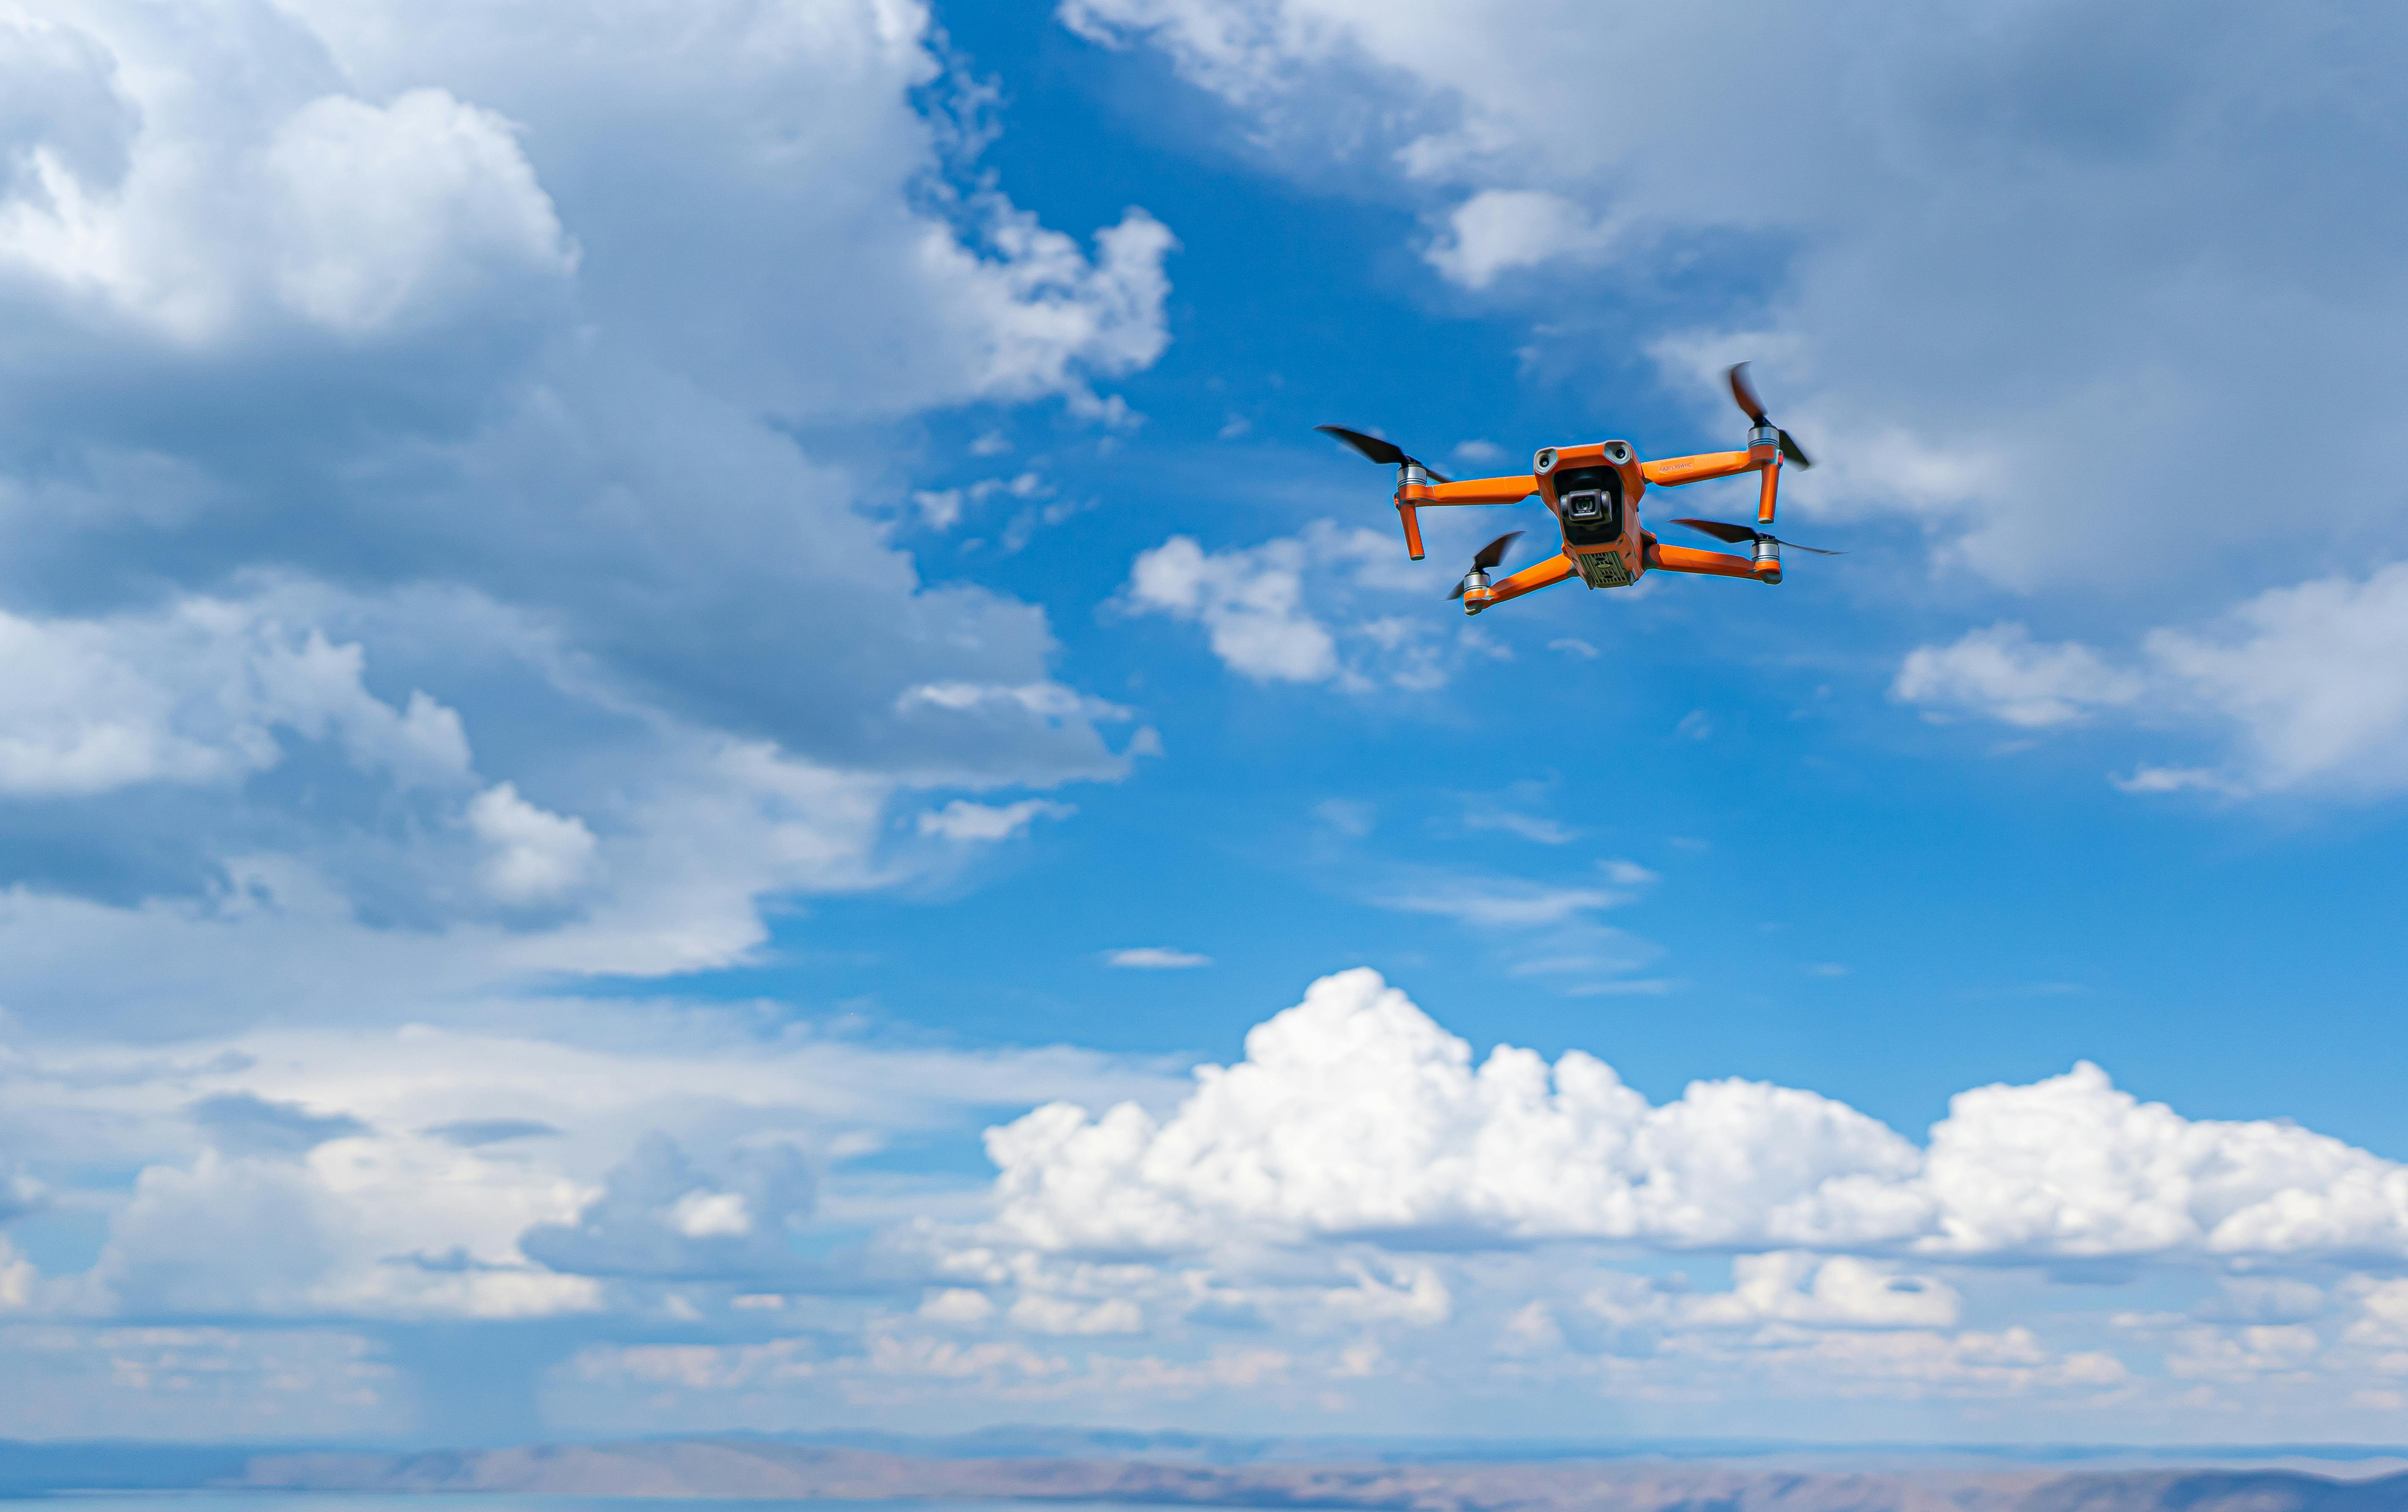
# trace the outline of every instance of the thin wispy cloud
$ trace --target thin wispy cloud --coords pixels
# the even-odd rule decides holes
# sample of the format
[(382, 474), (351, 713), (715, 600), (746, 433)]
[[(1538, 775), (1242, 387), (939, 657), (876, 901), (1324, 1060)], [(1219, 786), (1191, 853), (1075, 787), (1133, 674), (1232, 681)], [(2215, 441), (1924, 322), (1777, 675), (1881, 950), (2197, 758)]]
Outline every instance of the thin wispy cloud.
[(1202, 954), (1169, 947), (1144, 946), (1115, 949), (1106, 952), (1104, 958), (1108, 965), (1117, 968), (1152, 971), (1197, 969), (1212, 964), (1212, 958)]

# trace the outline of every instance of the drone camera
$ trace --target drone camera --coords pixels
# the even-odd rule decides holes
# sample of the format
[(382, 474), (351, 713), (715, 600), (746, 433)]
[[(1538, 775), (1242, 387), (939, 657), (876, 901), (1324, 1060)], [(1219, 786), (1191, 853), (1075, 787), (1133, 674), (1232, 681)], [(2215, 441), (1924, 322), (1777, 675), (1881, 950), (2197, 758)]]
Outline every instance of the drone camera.
[(1554, 477), (1554, 496), (1568, 542), (1576, 546), (1606, 544), (1618, 539), (1624, 531), (1624, 485), (1620, 472), (1612, 466), (1589, 465), (1558, 468)]

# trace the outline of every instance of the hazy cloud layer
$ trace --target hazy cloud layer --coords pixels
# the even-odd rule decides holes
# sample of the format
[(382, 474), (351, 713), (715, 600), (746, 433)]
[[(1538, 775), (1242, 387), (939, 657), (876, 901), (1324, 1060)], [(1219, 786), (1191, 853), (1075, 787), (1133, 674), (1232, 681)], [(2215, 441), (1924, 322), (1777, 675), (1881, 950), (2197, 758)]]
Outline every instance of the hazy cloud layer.
[(972, 585), (931, 589), (859, 499), (892, 481), (812, 456), (793, 439), (798, 427), (875, 426), (944, 405), (1054, 399), (1100, 421), (1120, 411), (1093, 383), (1148, 365), (1164, 350), (1168, 231), (1137, 209), (1084, 248), (1020, 210), (974, 168), (979, 95), (947, 72), (924, 9), (908, 4), (325, 7), (223, 0), (176, 8), (60, 1), (0, 19), (8, 173), (0, 179), (0, 521), (11, 546), (0, 569), (0, 837), (7, 840), (0, 999), (28, 1026), (314, 1010), (294, 994), (334, 958), (377, 961), (380, 982), (345, 1013), (537, 970), (657, 973), (731, 963), (763, 941), (762, 899), (924, 878), (1070, 806), (912, 796), (1120, 778), (1119, 711), (1058, 684), (1042, 612)]
[[(10, 1053), (0, 1145), (38, 1170), (103, 1160), (139, 1172), (122, 1194), (18, 1182), (25, 1234), (71, 1214), (106, 1234), (86, 1269), (0, 1258), (0, 1306), (30, 1341), (0, 1376), (0, 1401), (26, 1395), (105, 1339), (209, 1339), (222, 1396), (180, 1395), (142, 1376), (78, 1386), (88, 1410), (170, 1433), (321, 1422), (326, 1432), (446, 1431), (441, 1401), (594, 1428), (783, 1426), (845, 1414), (998, 1413), (1046, 1401), (1082, 1419), (1170, 1400), (1195, 1423), (1265, 1427), (1264, 1406), (1315, 1421), (1398, 1407), (1435, 1380), (1527, 1423), (1647, 1402), (1696, 1433), (1736, 1402), (1811, 1414), (1834, 1383), (1859, 1401), (1973, 1400), (2033, 1433), (2083, 1413), (2132, 1433), (2244, 1395), (2265, 1422), (2370, 1432), (2408, 1340), (2408, 1169), (2288, 1123), (2199, 1121), (2120, 1092), (2100, 1069), (1962, 1093), (1921, 1144), (1813, 1091), (1729, 1079), (1654, 1104), (1585, 1051), (1472, 1050), (1369, 971), (1332, 975), (1250, 1033), (1245, 1059), (1174, 1083), (1158, 1069), (1067, 1050), (968, 1056), (748, 1028), (743, 1015), (580, 1003), (519, 1030), (265, 1030), (157, 1047)], [(870, 1159), (899, 1144), (965, 1135), (1000, 1112), (986, 1136), (996, 1179), (894, 1178)], [(272, 1361), (324, 1388), (311, 1406), (255, 1385)], [(460, 1396), (471, 1378), (515, 1385), (516, 1398)], [(665, 1418), (640, 1406), (668, 1386), (678, 1404)]]
[(1907, 656), (1893, 684), (1896, 696), (1939, 713), (1970, 713), (2032, 732), (2099, 721), (2204, 724), (2218, 740), (2206, 767), (2144, 762), (2119, 781), (2136, 792), (2198, 788), (2232, 796), (2286, 791), (2390, 795), (2408, 781), (2408, 685), (2396, 673), (2408, 651), (2408, 564), (2392, 564), (2364, 578), (2334, 577), (2267, 591), (2199, 629), (2157, 629), (2143, 637), (2136, 654), (2119, 660), (2079, 642), (2040, 643), (2019, 624), (2002, 624), (1970, 632), (1951, 644), (1920, 648)]
[(1493, 1426), (1590, 1422), (1600, 1402), (1694, 1433), (1753, 1404), (1805, 1415), (1878, 1401), (1968, 1404), (2020, 1433), (2160, 1433), (2227, 1403), (2321, 1435), (2391, 1410), (2401, 1305), (2386, 1271), (2408, 1253), (2408, 1169), (2286, 1123), (2198, 1121), (2121, 1093), (2100, 1069), (1962, 1093), (1920, 1145), (1843, 1104), (1804, 1090), (1741, 1081), (1703, 1083), (1653, 1105), (1590, 1054), (1570, 1050), (1554, 1064), (1509, 1046), (1479, 1058), (1372, 972), (1330, 976), (1250, 1034), (1242, 1062), (1203, 1067), (1178, 1106), (1053, 1104), (987, 1133), (999, 1174), (989, 1221), (921, 1226), (896, 1242), (926, 1252), (933, 1276), (912, 1316), (870, 1319), (858, 1352), (801, 1342), (590, 1350), (580, 1361), (580, 1400), (601, 1402), (606, 1386), (672, 1382), (726, 1404), (769, 1389), (850, 1400), (1096, 1404), (1168, 1394), (1191, 1421), (1258, 1422), (1266, 1402), (1288, 1423), (1396, 1408), (1438, 1387)]

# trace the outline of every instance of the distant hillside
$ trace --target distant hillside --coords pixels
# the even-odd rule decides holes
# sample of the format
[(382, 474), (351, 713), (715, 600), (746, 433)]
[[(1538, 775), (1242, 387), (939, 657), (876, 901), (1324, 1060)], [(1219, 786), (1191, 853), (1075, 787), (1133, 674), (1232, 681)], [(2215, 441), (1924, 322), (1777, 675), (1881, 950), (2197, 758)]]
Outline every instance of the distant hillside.
[(2408, 1512), (2408, 1473), (2353, 1481), (2286, 1470), (1990, 1471), (1854, 1473), (1620, 1462), (1230, 1465), (1100, 1459), (941, 1459), (737, 1439), (698, 1440), (387, 1455), (322, 1453), (258, 1456), (221, 1486), (320, 1491), (442, 1492), (478, 1491), (599, 1496), (835, 1499), (976, 1498), (1255, 1507), (1321, 1507), (1382, 1512)]

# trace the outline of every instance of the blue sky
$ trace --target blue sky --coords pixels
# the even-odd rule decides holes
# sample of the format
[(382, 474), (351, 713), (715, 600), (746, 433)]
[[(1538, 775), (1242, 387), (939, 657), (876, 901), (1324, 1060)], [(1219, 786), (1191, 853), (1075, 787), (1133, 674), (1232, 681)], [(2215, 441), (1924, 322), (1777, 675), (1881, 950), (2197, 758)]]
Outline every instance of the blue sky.
[[(2374, 7), (2122, 12), (2006, 3), (1945, 15), (1339, 0), (1072, 0), (1058, 9), (886, 4), (55, 4), (0, 23), (12, 114), (0, 215), (0, 632), (1, 1404), (27, 1435), (404, 1439), (1039, 1421), (1245, 1431), (2141, 1441), (2396, 1440), (2408, 1380), (2408, 1125), (2396, 1094), (2408, 549), (2381, 425), (2407, 302), (2397, 269), (2401, 22)], [(1739, 442), (1719, 370), (1742, 357), (1820, 465), (1786, 482), (1784, 533), (1849, 554), (1799, 560), (1780, 588), (1677, 578), (1611, 595), (1563, 586), (1467, 624), (1442, 596), (1471, 550), (1538, 505), (1430, 518), (1428, 561), (1405, 562), (1383, 472), (1312, 433), (1324, 421), (1377, 428), (1461, 475), (1610, 436), (1661, 456)], [(1648, 499), (1649, 518), (1745, 510), (1735, 482)], [(1529, 38), (1543, 38), (1578, 91), (1531, 89)]]

